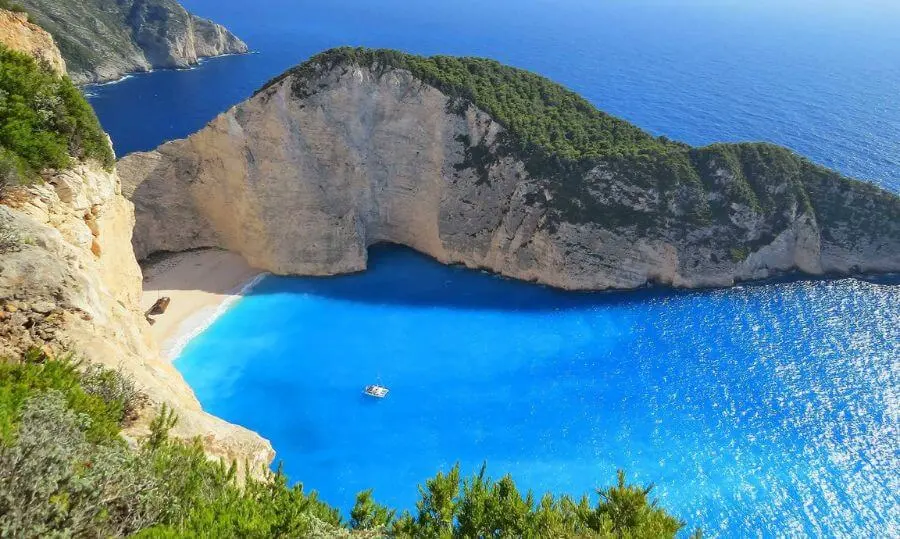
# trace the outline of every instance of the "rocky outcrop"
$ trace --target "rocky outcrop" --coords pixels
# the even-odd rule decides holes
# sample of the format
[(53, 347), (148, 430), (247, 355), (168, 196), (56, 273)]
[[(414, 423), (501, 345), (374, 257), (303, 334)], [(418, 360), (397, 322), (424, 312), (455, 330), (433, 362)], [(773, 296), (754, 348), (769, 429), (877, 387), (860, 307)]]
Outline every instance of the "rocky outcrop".
[(30, 55), (59, 74), (66, 74), (66, 65), (56, 44), (50, 34), (36, 25), (29, 22), (27, 14), (14, 12), (0, 9), (0, 43), (8, 48), (20, 51)]
[[(170, 362), (163, 359), (146, 330), (148, 326), (140, 311), (142, 275), (131, 248), (131, 233), (134, 223), (133, 205), (121, 195), (118, 176), (93, 166), (80, 165), (72, 170), (45, 175), (47, 183), (22, 189), (9, 196), (8, 206), (0, 205), (0, 228), (8, 235), (0, 261), (0, 357), (15, 357), (34, 345), (54, 353), (73, 352), (82, 358), (126, 371), (155, 405), (166, 403), (180, 416), (173, 435), (189, 438), (200, 436), (208, 453), (262, 471), (275, 456), (269, 443), (251, 432), (204, 413), (193, 392)], [(129, 430), (129, 435), (142, 435), (151, 412)]]
[(53, 34), (59, 44), (73, 80), (79, 84), (115, 80), (128, 73), (148, 71), (155, 68), (183, 68), (196, 65), (201, 58), (248, 52), (247, 45), (223, 27), (211, 21), (190, 14), (176, 0), (119, 0), (112, 2), (101, 0), (60, 1), (56, 0), (20, 0), (22, 4), (41, 26)]
[(368, 246), (382, 241), (407, 245), (446, 263), (455, 263), (567, 289), (627, 289), (654, 283), (682, 287), (724, 286), (790, 272), (814, 275), (900, 271), (900, 201), (896, 196), (818, 167), (783, 149), (768, 145), (718, 145), (701, 149), (673, 146), (690, 168), (691, 181), (674, 180), (628, 157), (562, 166), (551, 158), (543, 164), (509, 149), (509, 131), (483, 110), (446, 94), (404, 69), (315, 60), (277, 79), (246, 102), (219, 116), (200, 132), (147, 153), (130, 155), (118, 163), (125, 193), (136, 205), (135, 251), (139, 258), (157, 252), (216, 246), (241, 253), (251, 265), (281, 274), (324, 275), (364, 270)]

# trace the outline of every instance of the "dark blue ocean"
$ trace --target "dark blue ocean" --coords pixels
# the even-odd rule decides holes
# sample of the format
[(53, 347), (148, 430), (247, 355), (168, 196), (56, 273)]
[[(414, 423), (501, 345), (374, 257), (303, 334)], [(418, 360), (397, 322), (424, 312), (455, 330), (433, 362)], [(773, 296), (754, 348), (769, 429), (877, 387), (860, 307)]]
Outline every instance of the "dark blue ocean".
[[(188, 346), (177, 363), (208, 411), (253, 429), (271, 440), (289, 475), (343, 508), (351, 506), (354, 492), (373, 486), (380, 501), (410, 508), (417, 483), (458, 461), (468, 473), (485, 461), (495, 477), (510, 471), (522, 487), (580, 494), (610, 482), (621, 467), (637, 482), (654, 482), (661, 502), (689, 524), (711, 535), (816, 535), (897, 536), (900, 524), (900, 286), (889, 280), (878, 284), (854, 280), (770, 284), (727, 291), (569, 294), (440, 265), (403, 248), (387, 247), (372, 250), (372, 268), (364, 274), (327, 279), (268, 278)], [(796, 0), (476, 1), (259, 0), (185, 0), (187, 7), (228, 25), (258, 53), (208, 61), (196, 70), (135, 76), (121, 83), (86, 89), (120, 155), (189, 134), (288, 67), (325, 48), (346, 44), (398, 48), (414, 52), (487, 56), (549, 76), (585, 95), (600, 107), (655, 133), (695, 144), (743, 140), (770, 140), (850, 175), (900, 192), (900, 3), (887, 0)], [(386, 400), (372, 403), (360, 395), (361, 386), (379, 380), (393, 390)]]

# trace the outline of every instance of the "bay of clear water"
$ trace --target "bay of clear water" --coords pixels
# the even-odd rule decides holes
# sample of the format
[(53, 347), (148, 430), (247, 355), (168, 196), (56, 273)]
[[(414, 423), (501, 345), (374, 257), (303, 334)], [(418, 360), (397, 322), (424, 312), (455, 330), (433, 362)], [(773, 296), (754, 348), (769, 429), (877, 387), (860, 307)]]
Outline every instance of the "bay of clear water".
[[(257, 431), (271, 440), (288, 476), (321, 493), (324, 499), (349, 511), (355, 492), (373, 487), (377, 498), (396, 507), (413, 508), (419, 482), (459, 462), (464, 472), (475, 473), (484, 460), (495, 475), (511, 473), (522, 488), (580, 495), (612, 482), (617, 467), (627, 470), (632, 481), (654, 482), (661, 504), (708, 535), (837, 534), (888, 536), (900, 525), (898, 428), (900, 363), (900, 287), (852, 280), (785, 283), (723, 291), (573, 294), (445, 266), (400, 247), (375, 247), (368, 272), (333, 278), (268, 278), (187, 346), (176, 364), (209, 412)], [(379, 402), (361, 394), (363, 386), (378, 381), (392, 390)]]
[[(661, 504), (710, 535), (897, 535), (900, 521), (900, 285), (852, 280), (772, 284), (729, 291), (568, 294), (439, 265), (402, 248), (375, 248), (370, 272), (331, 279), (268, 278), (187, 347), (177, 363), (208, 411), (255, 430), (271, 440), (290, 477), (320, 491), (326, 500), (347, 509), (356, 491), (373, 486), (378, 499), (404, 508), (413, 504), (416, 483), (457, 461), (470, 473), (486, 461), (494, 476), (509, 472), (526, 488), (580, 494), (613, 480), (615, 468), (625, 468), (633, 480), (656, 483)], [(513, 1), (263, 0), (249, 8), (244, 0), (184, 0), (188, 8), (226, 24), (247, 41), (258, 54), (212, 60), (191, 71), (162, 71), (87, 90), (120, 155), (189, 134), (285, 69), (326, 48), (341, 45), (391, 47), (424, 54), (442, 53), (487, 56), (546, 75), (580, 92), (603, 109), (655, 133), (699, 145), (716, 141), (765, 140), (785, 145), (820, 163), (900, 192), (900, 3), (884, 0), (764, 0)], [(362, 399), (360, 388), (378, 379), (393, 390), (381, 403)]]

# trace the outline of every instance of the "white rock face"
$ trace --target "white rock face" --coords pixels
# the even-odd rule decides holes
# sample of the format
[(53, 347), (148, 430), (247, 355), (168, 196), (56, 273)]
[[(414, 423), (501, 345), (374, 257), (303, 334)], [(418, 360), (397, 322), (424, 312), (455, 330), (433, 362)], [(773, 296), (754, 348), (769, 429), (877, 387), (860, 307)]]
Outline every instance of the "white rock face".
[[(19, 249), (0, 254), (0, 356), (15, 357), (30, 346), (43, 346), (51, 350), (75, 352), (90, 361), (121, 369), (131, 375), (156, 406), (166, 403), (176, 411), (180, 420), (172, 434), (186, 438), (201, 437), (209, 454), (242, 464), (249, 462), (253, 470), (262, 470), (274, 457), (270, 444), (254, 433), (205, 413), (188, 385), (170, 362), (163, 359), (146, 330), (147, 326), (139, 307), (142, 277), (131, 244), (134, 215), (132, 204), (122, 196), (118, 176), (93, 166), (81, 165), (72, 170), (47, 176), (48, 184), (28, 188), (27, 196), (13, 207), (0, 205), (0, 222), (17, 233)], [(137, 437), (145, 432), (147, 421), (155, 414), (150, 410), (128, 433)]]
[[(129, 73), (142, 72), (160, 68), (184, 68), (196, 65), (201, 58), (230, 54), (242, 54), (248, 51), (247, 45), (221, 25), (191, 14), (175, 0), (19, 0), (41, 27), (52, 33), (64, 53), (70, 77), (78, 84), (104, 82), (117, 79)], [(2, 35), (2, 20), (0, 20), (0, 35)]]
[[(136, 205), (135, 251), (139, 259), (157, 251), (179, 251), (201, 247), (220, 247), (242, 254), (251, 265), (280, 274), (325, 275), (364, 270), (367, 246), (380, 242), (404, 244), (446, 263), (455, 263), (567, 289), (636, 288), (653, 282), (680, 287), (729, 286), (740, 280), (765, 278), (782, 272), (799, 271), (815, 275), (833, 271), (900, 270), (900, 239), (894, 231), (870, 246), (851, 237), (852, 254), (823, 243), (816, 217), (793, 206), (778, 226), (752, 208), (732, 207), (730, 224), (698, 226), (685, 232), (675, 225), (647, 235), (634, 226), (611, 227), (592, 221), (550, 223), (547, 209), (533, 200), (553, 198), (545, 178), (531, 178), (523, 163), (496, 151), (504, 128), (472, 105), (460, 115), (446, 95), (397, 68), (378, 73), (363, 67), (345, 66), (323, 71), (300, 92), (294, 89), (296, 75), (291, 75), (222, 115), (188, 139), (171, 142), (152, 152), (130, 155), (119, 162), (124, 192)], [(622, 205), (637, 215), (659, 206), (661, 194), (638, 186), (600, 165), (584, 175), (596, 200)], [(725, 233), (756, 242), (752, 252), (732, 254), (714, 243)], [(480, 146), (500, 155), (482, 171), (472, 165), (471, 150)], [(735, 180), (723, 171), (718, 178), (722, 186)]]

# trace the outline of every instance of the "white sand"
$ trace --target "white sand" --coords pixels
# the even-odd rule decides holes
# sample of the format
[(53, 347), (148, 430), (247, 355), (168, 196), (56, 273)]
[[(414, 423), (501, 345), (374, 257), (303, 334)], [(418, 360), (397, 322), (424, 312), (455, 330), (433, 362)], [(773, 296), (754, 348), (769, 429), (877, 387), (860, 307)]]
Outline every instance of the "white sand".
[(211, 249), (173, 254), (143, 265), (144, 280), (143, 285), (142, 307), (145, 312), (161, 297), (171, 297), (171, 302), (165, 314), (154, 316), (155, 322), (151, 327), (151, 331), (166, 358), (175, 359), (187, 342), (205, 329), (235, 301), (266, 274), (249, 266), (240, 255), (224, 251)]

